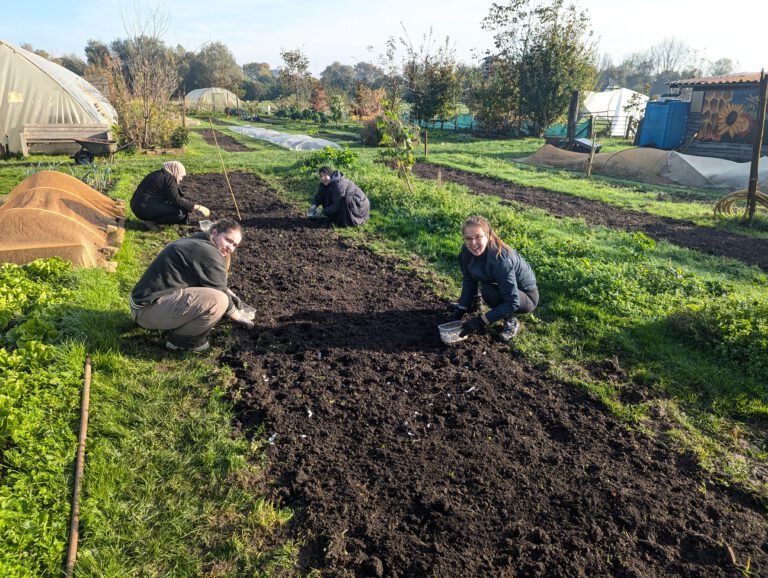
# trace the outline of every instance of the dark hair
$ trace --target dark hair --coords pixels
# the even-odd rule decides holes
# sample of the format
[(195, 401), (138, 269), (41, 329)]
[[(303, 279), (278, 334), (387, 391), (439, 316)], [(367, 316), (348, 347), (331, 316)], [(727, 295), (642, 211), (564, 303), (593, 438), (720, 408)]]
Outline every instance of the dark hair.
[(470, 226), (478, 226), (482, 228), (489, 240), (489, 245), (497, 251), (497, 257), (500, 257), (503, 249), (512, 250), (507, 244), (503, 242), (493, 230), (488, 220), (484, 217), (478, 215), (467, 217), (462, 226), (462, 233)]
[(215, 231), (219, 234), (234, 230), (238, 231), (242, 231), (242, 227), (236, 220), (232, 218), (227, 217), (218, 220), (211, 225), (209, 232)]
[(318, 171), (318, 173), (322, 175), (323, 174), (330, 176), (331, 176), (333, 172), (331, 168), (327, 166), (322, 166)]

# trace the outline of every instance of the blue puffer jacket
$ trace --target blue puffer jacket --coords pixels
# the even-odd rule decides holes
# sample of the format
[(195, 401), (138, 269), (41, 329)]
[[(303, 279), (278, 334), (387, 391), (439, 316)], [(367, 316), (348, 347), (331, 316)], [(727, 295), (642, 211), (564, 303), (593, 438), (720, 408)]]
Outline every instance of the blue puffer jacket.
[(485, 314), (490, 324), (514, 314), (519, 309), (519, 299), (518, 288), (526, 293), (537, 288), (535, 275), (529, 264), (513, 249), (503, 248), (499, 256), (497, 248), (489, 244), (483, 254), (476, 258), (464, 245), (459, 256), (460, 265), (463, 276), (461, 296), (458, 303), (461, 308), (469, 309), (478, 289), (478, 283), (484, 283), (497, 285), (503, 302)]

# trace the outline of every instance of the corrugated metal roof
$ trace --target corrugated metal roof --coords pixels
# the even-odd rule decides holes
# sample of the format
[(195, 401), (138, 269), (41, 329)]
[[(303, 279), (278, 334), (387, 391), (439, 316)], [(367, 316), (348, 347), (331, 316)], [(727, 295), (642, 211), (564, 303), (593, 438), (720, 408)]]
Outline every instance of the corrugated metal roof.
[(742, 73), (719, 76), (695, 78), (684, 79), (672, 81), (668, 83), (670, 87), (678, 87), (708, 85), (746, 84), (759, 84), (760, 80), (760, 72)]

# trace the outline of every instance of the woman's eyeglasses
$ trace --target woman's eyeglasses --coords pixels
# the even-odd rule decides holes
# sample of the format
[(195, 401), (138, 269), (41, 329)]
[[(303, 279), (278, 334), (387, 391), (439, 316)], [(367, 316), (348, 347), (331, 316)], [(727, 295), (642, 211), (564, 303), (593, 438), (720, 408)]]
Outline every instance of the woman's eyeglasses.
[(481, 241), (485, 238), (485, 234), (478, 234), (480, 235), (470, 236), (464, 236), (463, 238), (465, 243), (468, 244), (472, 243), (474, 241), (480, 242)]

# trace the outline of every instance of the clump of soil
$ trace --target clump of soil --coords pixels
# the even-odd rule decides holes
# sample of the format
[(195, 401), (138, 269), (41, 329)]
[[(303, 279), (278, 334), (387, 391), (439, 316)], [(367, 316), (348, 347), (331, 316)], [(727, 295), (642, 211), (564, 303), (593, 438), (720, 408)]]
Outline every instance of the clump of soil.
[(656, 240), (665, 240), (675, 245), (701, 251), (709, 254), (733, 258), (768, 271), (768, 240), (741, 236), (714, 228), (699, 226), (689, 221), (656, 216), (638, 211), (626, 210), (596, 201), (543, 189), (523, 186), (499, 179), (479, 175), (458, 169), (423, 163), (413, 166), (413, 173), (423, 178), (436, 179), (439, 171), (442, 179), (464, 185), (477, 194), (491, 195), (544, 209), (552, 215), (583, 218), (587, 223), (628, 231), (640, 231)]
[[(285, 204), (264, 182), (249, 174), (230, 174), (243, 218), (244, 240), (233, 263), (231, 286), (258, 313), (254, 332), (235, 328), (237, 340), (219, 361), (233, 367), (238, 377), (230, 392), (240, 429), (249, 433), (261, 426), (270, 441), (266, 474), (271, 498), (295, 511), (289, 534), (301, 543), (300, 572), (316, 569), (324, 576), (622, 576), (626, 577), (739, 576), (748, 561), (754, 574), (768, 573), (768, 534), (764, 508), (738, 489), (713, 485), (688, 456), (679, 455), (629, 428), (583, 391), (548, 379), (491, 334), (474, 336), (454, 347), (441, 344), (436, 327), (446, 316), (446, 305), (408, 268), (338, 239), (328, 224), (305, 219), (300, 211)], [(235, 215), (227, 198), (211, 194), (221, 182), (222, 175), (188, 175), (185, 189), (218, 217)]]

